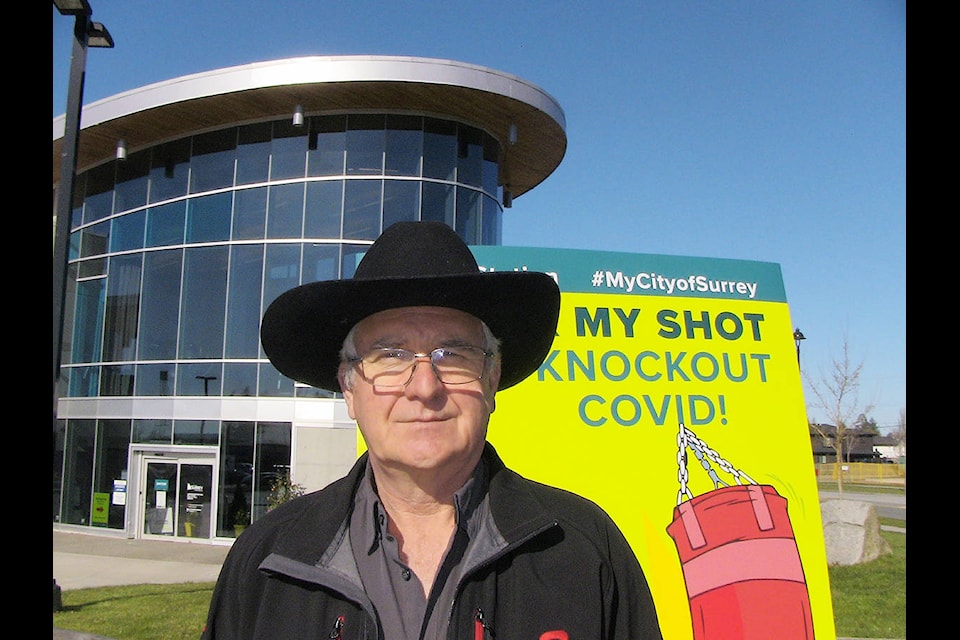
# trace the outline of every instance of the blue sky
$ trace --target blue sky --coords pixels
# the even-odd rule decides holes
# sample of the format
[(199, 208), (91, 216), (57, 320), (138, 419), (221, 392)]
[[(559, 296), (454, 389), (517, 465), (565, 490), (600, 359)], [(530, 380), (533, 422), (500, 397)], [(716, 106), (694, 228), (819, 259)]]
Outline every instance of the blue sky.
[[(793, 322), (808, 337), (801, 345), (802, 371), (822, 381), (847, 344), (853, 364), (862, 363), (860, 402), (882, 428), (895, 426), (906, 401), (906, 105), (905, 0), (815, 0), (771, 2), (767, 0), (493, 1), (321, 2), (314, 0), (160, 2), (140, 0), (90, 0), (94, 20), (104, 23), (116, 41), (116, 48), (88, 50), (84, 103), (182, 75), (253, 62), (307, 55), (377, 54), (443, 58), (490, 67), (534, 83), (556, 98), (566, 114), (568, 149), (560, 167), (537, 188), (514, 201), (504, 218), (504, 244), (755, 260), (780, 263)], [(52, 9), (53, 117), (65, 112), (73, 21)], [(810, 406), (810, 419), (826, 420), (825, 411)]]

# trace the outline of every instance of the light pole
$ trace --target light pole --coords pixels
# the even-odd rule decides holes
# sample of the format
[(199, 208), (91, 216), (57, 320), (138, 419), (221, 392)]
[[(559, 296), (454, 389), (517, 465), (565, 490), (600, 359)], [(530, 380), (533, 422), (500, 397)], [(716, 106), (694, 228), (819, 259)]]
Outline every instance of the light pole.
[(800, 366), (800, 349), (801, 341), (806, 339), (803, 333), (798, 328), (794, 328), (793, 337), (795, 341), (798, 366)]
[[(195, 378), (203, 381), (204, 389), (204, 396), (209, 396), (209, 388), (208, 386), (210, 381), (215, 381), (219, 378), (216, 376), (195, 375)], [(205, 419), (201, 421), (200, 438), (202, 445), (203, 441), (205, 426)]]
[(63, 335), (64, 311), (66, 292), (70, 223), (77, 163), (77, 150), (79, 137), (87, 47), (114, 48), (114, 42), (108, 30), (100, 23), (91, 21), (92, 10), (87, 0), (52, 0), (61, 15), (75, 17), (64, 133), (61, 151), (61, 166), (56, 199), (53, 260), (53, 416), (56, 421), (59, 377)]
[(203, 381), (204, 385), (204, 396), (208, 396), (208, 392), (209, 390), (208, 386), (210, 381), (215, 381), (219, 378), (216, 376), (212, 376), (196, 375), (195, 378)]

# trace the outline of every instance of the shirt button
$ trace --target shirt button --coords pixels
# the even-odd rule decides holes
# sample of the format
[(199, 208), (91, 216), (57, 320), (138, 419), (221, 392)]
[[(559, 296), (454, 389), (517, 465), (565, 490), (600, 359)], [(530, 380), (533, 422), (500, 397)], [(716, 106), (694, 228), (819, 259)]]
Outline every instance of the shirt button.
[(411, 569), (404, 568), (401, 573), (401, 576), (404, 581), (409, 581), (411, 578), (412, 574), (410, 570)]

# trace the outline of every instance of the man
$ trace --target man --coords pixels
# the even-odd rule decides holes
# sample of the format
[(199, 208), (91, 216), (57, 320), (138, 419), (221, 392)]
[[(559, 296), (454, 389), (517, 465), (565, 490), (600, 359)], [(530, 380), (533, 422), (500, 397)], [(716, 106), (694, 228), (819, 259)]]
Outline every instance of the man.
[(524, 479), (507, 468), (485, 438), (497, 391), (515, 385), (537, 370), (551, 347), (558, 320), (560, 295), (556, 283), (546, 274), (530, 272), (480, 272), (471, 252), (450, 227), (441, 223), (413, 222), (391, 225), (369, 249), (350, 280), (317, 282), (297, 287), (278, 297), (264, 314), (260, 335), (266, 355), (282, 374), (320, 388), (342, 392), (351, 418), (357, 422), (367, 448), (347, 476), (320, 490), (279, 506), (251, 525), (231, 548), (213, 594), (204, 639), (269, 638), (532, 640), (596, 639), (641, 640), (661, 638), (652, 596), (639, 563), (617, 526), (597, 505), (574, 494)]

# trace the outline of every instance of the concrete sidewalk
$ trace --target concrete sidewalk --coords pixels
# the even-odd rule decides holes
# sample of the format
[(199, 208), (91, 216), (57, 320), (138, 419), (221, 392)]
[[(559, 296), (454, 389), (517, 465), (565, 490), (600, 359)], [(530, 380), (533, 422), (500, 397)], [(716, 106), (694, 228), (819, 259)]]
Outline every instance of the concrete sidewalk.
[(216, 582), (223, 561), (231, 547), (223, 545), (212, 545), (208, 542), (200, 543), (131, 539), (69, 532), (53, 531), (53, 578), (62, 590), (94, 587), (139, 584), (167, 584), (185, 582)]

